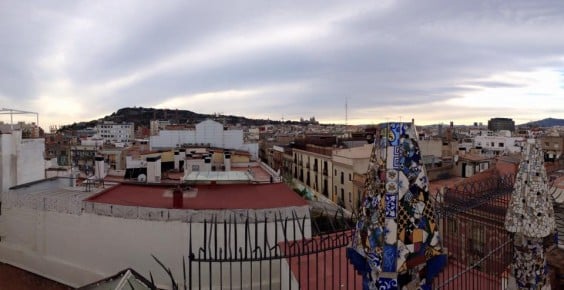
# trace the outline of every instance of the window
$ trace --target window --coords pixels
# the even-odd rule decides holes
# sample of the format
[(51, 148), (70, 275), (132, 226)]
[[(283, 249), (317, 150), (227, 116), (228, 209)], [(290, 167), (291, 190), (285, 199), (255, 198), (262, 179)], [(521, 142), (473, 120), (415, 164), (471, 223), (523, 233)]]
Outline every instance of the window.
[(349, 181), (352, 181), (352, 174), (349, 173), (348, 178), (349, 176)]
[(340, 181), (341, 184), (344, 184), (344, 172), (341, 172)]
[(337, 176), (337, 170), (335, 168), (334, 172), (334, 176)]
[(504, 147), (504, 143), (501, 142), (497, 144), (500, 146), (498, 147), (503, 148)]
[(349, 197), (349, 203), (352, 202), (352, 193), (350, 192), (348, 193)]

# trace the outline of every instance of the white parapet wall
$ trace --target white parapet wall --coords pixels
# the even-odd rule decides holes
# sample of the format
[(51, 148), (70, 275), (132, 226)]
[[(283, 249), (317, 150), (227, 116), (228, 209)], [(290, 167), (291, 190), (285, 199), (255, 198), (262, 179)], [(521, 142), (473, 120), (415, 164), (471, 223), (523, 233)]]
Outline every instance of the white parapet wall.
[[(247, 215), (252, 218), (261, 219), (268, 216), (266, 227), (263, 222), (258, 228), (265, 229), (270, 244), (283, 241), (282, 226), (274, 223), (274, 216), (289, 217), (308, 217), (303, 237), (299, 235), (295, 239), (311, 238), (308, 206), (260, 210), (204, 211), (150, 208), (131, 206), (122, 206), (80, 201), (88, 194), (81, 192), (75, 194), (69, 189), (57, 192), (51, 199), (45, 192), (40, 195), (16, 191), (12, 191), (4, 195), (0, 220), (0, 261), (19, 267), (73, 287), (79, 287), (112, 275), (125, 268), (132, 268), (147, 277), (151, 272), (159, 287), (170, 289), (171, 285), (167, 275), (150, 255), (154, 255), (170, 268), (178, 282), (182, 283), (182, 258), (188, 258), (190, 244), (189, 233), (192, 232), (192, 249), (196, 254), (203, 242), (204, 220), (210, 221), (214, 216), (220, 221), (238, 216), (236, 227), (244, 233), (244, 219)], [(258, 275), (251, 281), (244, 281), (243, 285), (260, 284)], [(257, 237), (260, 244), (263, 244), (264, 230), (259, 230)], [(210, 274), (204, 270), (201, 277), (206, 282)], [(219, 239), (222, 239), (223, 228), (218, 228)], [(287, 231), (292, 231), (292, 223), (288, 223)], [(241, 270), (234, 265), (234, 274)]]

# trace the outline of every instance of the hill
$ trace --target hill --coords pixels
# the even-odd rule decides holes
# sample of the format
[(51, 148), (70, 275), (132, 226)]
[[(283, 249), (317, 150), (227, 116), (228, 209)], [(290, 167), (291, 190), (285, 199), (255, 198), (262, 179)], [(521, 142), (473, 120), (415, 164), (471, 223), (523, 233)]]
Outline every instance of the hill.
[(530, 122), (520, 125), (523, 126), (542, 127), (543, 127), (564, 126), (564, 119), (548, 118), (540, 120)]
[(120, 123), (123, 122), (131, 122), (135, 124), (135, 128), (142, 126), (148, 128), (151, 120), (169, 120), (173, 123), (180, 124), (195, 124), (208, 119), (213, 119), (224, 124), (229, 125), (241, 124), (242, 125), (255, 125), (276, 124), (281, 122), (261, 119), (250, 119), (245, 117), (229, 115), (213, 115), (196, 113), (188, 110), (168, 109), (161, 109), (137, 107), (126, 107), (100, 119), (66, 125), (60, 128), (60, 131), (71, 130), (78, 130), (96, 126), (100, 122), (108, 121)]

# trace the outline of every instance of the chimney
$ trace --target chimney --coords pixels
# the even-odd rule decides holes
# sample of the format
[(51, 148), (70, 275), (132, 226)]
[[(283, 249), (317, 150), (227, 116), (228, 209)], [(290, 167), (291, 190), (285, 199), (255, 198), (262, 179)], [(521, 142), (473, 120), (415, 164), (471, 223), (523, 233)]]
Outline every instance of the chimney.
[(184, 149), (180, 149), (179, 152), (179, 168), (184, 168), (184, 164), (186, 163), (186, 150)]
[(203, 160), (204, 158), (204, 167), (202, 171), (209, 171), (207, 172), (211, 171), (211, 157), (208, 155), (204, 155)]
[(225, 171), (231, 171), (231, 153), (228, 151), (227, 150), (224, 154), (224, 163)]
[(77, 180), (79, 176), (79, 171), (77, 171), (71, 170), (69, 177), (70, 184), (68, 185), (71, 187), (76, 187), (77, 185)]
[(175, 170), (179, 170), (179, 167), (180, 155), (178, 150), (175, 150), (174, 153), (174, 168)]
[(156, 156), (154, 157), (147, 157), (147, 183), (160, 183), (161, 179), (161, 158), (160, 156)]
[(183, 208), (183, 192), (179, 185), (174, 189), (173, 194), (173, 208), (177, 209), (182, 208)]
[(104, 160), (103, 156), (95, 156), (95, 175), (96, 179), (102, 179), (104, 178), (106, 174), (105, 171), (105, 167)]

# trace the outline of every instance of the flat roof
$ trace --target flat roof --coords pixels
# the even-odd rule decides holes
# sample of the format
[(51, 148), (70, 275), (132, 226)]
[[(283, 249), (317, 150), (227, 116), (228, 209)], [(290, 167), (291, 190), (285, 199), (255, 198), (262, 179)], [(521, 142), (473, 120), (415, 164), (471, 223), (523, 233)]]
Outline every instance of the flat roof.
[[(183, 209), (262, 209), (299, 206), (305, 206), (309, 203), (283, 183), (274, 183), (272, 184), (230, 184), (200, 185), (192, 186), (190, 191), (185, 191), (183, 199)], [(87, 202), (101, 203), (117, 205), (159, 208), (172, 208), (173, 201), (171, 192), (175, 188), (171, 186), (132, 184), (122, 183), (99, 193), (85, 200)]]

